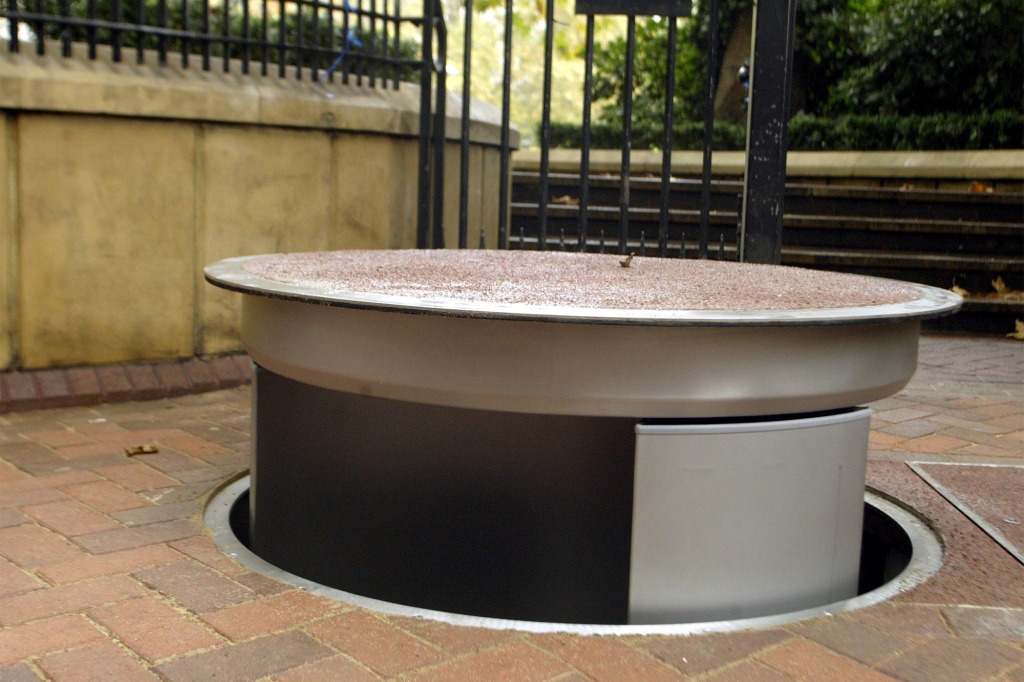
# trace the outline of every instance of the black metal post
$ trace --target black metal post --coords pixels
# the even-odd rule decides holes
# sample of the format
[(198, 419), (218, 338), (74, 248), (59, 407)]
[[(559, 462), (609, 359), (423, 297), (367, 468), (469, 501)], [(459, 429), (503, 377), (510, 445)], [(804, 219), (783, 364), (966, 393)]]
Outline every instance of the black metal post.
[(468, 209), (470, 146), (470, 124), (472, 25), (473, 4), (472, 0), (465, 0), (464, 9), (463, 77), (461, 117), (460, 164), (458, 246), (461, 250), (468, 247)]
[(625, 254), (627, 249), (629, 222), (630, 190), (631, 144), (634, 64), (636, 35), (635, 26), (635, 15), (630, 15), (627, 19), (627, 37), (624, 76), (623, 109), (623, 127), (620, 178), (621, 185), (620, 189), (619, 240), (619, 254)]
[[(509, 171), (510, 157), (510, 102), (513, 23), (513, 0), (505, 0), (505, 15), (503, 55), (503, 87), (500, 150), (499, 223), (498, 248), (504, 249), (508, 247), (508, 236), (510, 175)], [(518, 245), (522, 249), (522, 238)]]
[[(8, 28), (9, 32), (9, 51), (13, 53), (20, 52), (19, 31), (20, 31), (18, 19), (15, 17), (9, 20)], [(19, 9), (17, 0), (8, 0), (7, 4), (8, 8), (12, 13), (16, 13)], [(40, 43), (42, 42), (41, 35), (38, 39)]]
[(295, 4), (295, 16), (296, 34), (295, 44), (293, 47), (293, 53), (295, 61), (295, 75), (298, 80), (302, 79), (303, 66), (305, 59), (305, 54), (307, 50), (306, 45), (304, 26), (302, 10), (303, 4), (300, 2)]
[[(111, 56), (113, 56), (115, 61), (121, 61), (121, 29), (117, 28), (111, 34)], [(71, 27), (65, 27), (60, 33), (60, 38), (63, 45), (63, 49), (61, 53), (66, 56), (71, 56)], [(112, 11), (115, 24), (121, 24), (124, 17), (121, 7), (121, 0), (115, 0), (112, 4)], [(71, 16), (71, 3), (67, 0), (61, 0), (60, 5), (60, 14), (67, 16)]]
[(538, 250), (545, 250), (547, 238), (547, 220), (549, 184), (550, 115), (551, 110), (552, 66), (554, 27), (554, 0), (546, 0), (544, 58), (540, 152), (541, 153), (540, 168), (541, 175), (538, 220)]
[(781, 252), (792, 71), (793, 46), (797, 0), (762, 0), (755, 8), (754, 31), (752, 46), (750, 86), (750, 103), (748, 111), (746, 165), (742, 230), (740, 242), (740, 261), (778, 264), (781, 259)]
[(251, 18), (250, 14), (251, 10), (248, 2), (244, 2), (242, 8), (242, 35), (243, 39), (242, 58), (242, 74), (249, 74), (250, 70), (249, 64), (251, 57), (251, 45), (250, 24)]
[(719, 57), (719, 24), (720, 0), (711, 0), (709, 10), (708, 65), (707, 85), (705, 102), (701, 206), (700, 225), (699, 257), (705, 260), (708, 256), (708, 249), (710, 226), (711, 186), (714, 119), (714, 104), (718, 81)]
[(580, 165), (579, 230), (578, 246), (581, 252), (587, 251), (588, 218), (589, 202), (589, 178), (593, 76), (594, 46), (594, 15), (587, 15), (586, 32), (585, 65), (582, 124), (582, 141)]
[[(157, 39), (158, 61), (161, 66), (166, 66), (167, 62), (167, 49), (168, 43), (167, 36), (161, 32)], [(159, 27), (163, 29), (167, 28), (169, 18), (168, 13), (167, 0), (160, 0), (157, 9), (157, 22)], [(229, 21), (225, 13), (225, 22)]]
[(401, 15), (401, 5), (400, 0), (395, 0), (394, 7), (394, 16), (396, 17), (393, 27), (393, 45), (392, 50), (394, 62), (392, 72), (392, 88), (398, 91), (401, 75), (401, 67), (400, 63), (401, 55), (401, 37), (400, 33), (401, 27), (401, 23), (398, 19)]
[(431, 107), (433, 60), (433, 26), (434, 0), (424, 0), (423, 5), (422, 34), (422, 56), (423, 60), (420, 78), (420, 107), (419, 126), (418, 175), (417, 236), (417, 248), (426, 248), (430, 247), (431, 231), (430, 221), (431, 215), (430, 207), (431, 191), (430, 153)]
[[(398, 90), (398, 81), (401, 77), (401, 65), (400, 61), (401, 57), (401, 23), (397, 19), (392, 23), (391, 42), (391, 57), (393, 60), (391, 63), (391, 89)], [(401, 0), (394, 0), (394, 16), (401, 16)]]
[[(356, 5), (356, 34), (360, 36), (364, 35), (364, 16), (362, 4), (362, 0), (359, 0)], [(361, 61), (355, 68), (356, 78), (356, 84), (360, 86), (363, 85), (363, 78), (366, 72), (366, 68), (365, 61)]]
[[(228, 73), (230, 69), (230, 41), (229, 43), (231, 18), (230, 13), (230, 0), (224, 0), (222, 4), (222, 13), (221, 17), (222, 25), (222, 40), (223, 60), (222, 67), (224, 73)], [(301, 13), (301, 3), (297, 5), (297, 11)], [(299, 25), (301, 28), (301, 15), (299, 18)], [(300, 32), (300, 43), (302, 42)]]
[[(349, 31), (353, 29), (350, 25), (349, 10), (345, 9), (342, 16), (342, 50), (347, 50), (349, 47)], [(349, 72), (347, 69), (342, 69), (341, 78), (341, 82), (344, 84), (348, 84), (349, 80), (348, 76)]]
[(431, 16), (431, 20), (437, 33), (437, 61), (433, 62), (436, 80), (435, 106), (433, 132), (433, 170), (434, 178), (432, 208), (433, 212), (433, 231), (432, 248), (445, 248), (444, 217), (446, 123), (446, 81), (447, 39), (446, 26), (438, 3), (434, 3), (434, 12)]
[[(285, 0), (278, 0), (278, 77), (284, 77), (286, 72), (286, 36), (287, 30)], [(204, 52), (204, 69), (208, 68), (207, 63), (207, 59)]]
[[(139, 30), (136, 31), (136, 64), (144, 64), (145, 33), (141, 29), (147, 24), (146, 13), (146, 9), (144, 0), (135, 0), (136, 20)], [(204, 24), (203, 30), (204, 34), (208, 32), (208, 25)]]
[(268, 74), (270, 46), (269, 43), (269, 25), (267, 0), (262, 0), (261, 5), (261, 39), (262, 43), (261, 50), (261, 75), (265, 76)]
[(87, 5), (87, 12), (90, 22), (94, 22), (88, 27), (86, 32), (89, 58), (94, 60), (97, 54), (96, 45), (96, 31), (95, 22), (97, 18), (97, 11), (96, 0), (88, 0)]
[(320, 62), (320, 40), (319, 11), (318, 2), (314, 0), (311, 9), (310, 30), (311, 34), (307, 42), (311, 46), (309, 63), (310, 69), (310, 80), (315, 81), (318, 79), (318, 74)]
[[(661, 198), (658, 249), (660, 257), (666, 257), (668, 250), (668, 237), (670, 218), (671, 165), (674, 142), (673, 130), (674, 116), (674, 101), (676, 58), (677, 28), (677, 21), (675, 17), (668, 17), (668, 43), (665, 86), (664, 131), (662, 154)], [(684, 240), (685, 234), (680, 239)]]
[[(191, 39), (187, 36), (190, 32), (189, 4), (187, 0), (181, 0), (182, 24), (182, 28), (186, 35), (182, 38), (181, 47), (181, 61), (183, 69), (189, 67), (189, 56), (191, 49)], [(115, 54), (120, 54), (120, 36), (118, 33), (118, 40)], [(117, 21), (120, 22), (120, 3), (117, 3), (118, 16)], [(263, 0), (264, 4), (264, 21), (266, 16), (266, 0)]]
[(370, 71), (369, 78), (369, 87), (376, 87), (377, 75), (378, 68), (375, 59), (377, 52), (376, 44), (377, 42), (377, 11), (376, 0), (370, 0), (369, 35), (367, 41), (367, 52), (372, 58), (361, 62), (366, 64)]
[[(210, 15), (209, 0), (201, 0), (201, 22), (202, 44), (201, 52), (202, 54), (202, 68), (205, 72), (210, 70), (210, 61), (211, 57), (210, 42)], [(280, 2), (280, 19), (282, 27), (281, 32), (283, 41), (284, 32), (285, 10), (283, 0)], [(282, 61), (282, 65), (281, 76), (284, 73)], [(141, 34), (140, 36), (140, 46), (141, 44)]]
[[(44, 27), (45, 25), (43, 21), (39, 21), (35, 23), (36, 41), (36, 53), (41, 56), (45, 54), (45, 44)], [(43, 0), (36, 0), (36, 10), (41, 13), (43, 9)], [(17, 9), (17, 0), (11, 0), (15, 10)]]

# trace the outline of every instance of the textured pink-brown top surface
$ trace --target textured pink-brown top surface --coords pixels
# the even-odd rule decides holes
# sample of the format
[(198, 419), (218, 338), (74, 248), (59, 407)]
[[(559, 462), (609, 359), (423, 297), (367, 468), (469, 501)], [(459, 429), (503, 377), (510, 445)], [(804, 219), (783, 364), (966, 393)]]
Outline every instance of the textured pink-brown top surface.
[(646, 311), (762, 311), (829, 309), (905, 303), (919, 298), (919, 292), (909, 285), (889, 280), (787, 267), (701, 260), (634, 257), (626, 268), (622, 256), (557, 252), (478, 250), (384, 250), (278, 254), (255, 257), (245, 262), (243, 268), (250, 275), (308, 289), (312, 293), (327, 295), (357, 294), (480, 305), (512, 305)]

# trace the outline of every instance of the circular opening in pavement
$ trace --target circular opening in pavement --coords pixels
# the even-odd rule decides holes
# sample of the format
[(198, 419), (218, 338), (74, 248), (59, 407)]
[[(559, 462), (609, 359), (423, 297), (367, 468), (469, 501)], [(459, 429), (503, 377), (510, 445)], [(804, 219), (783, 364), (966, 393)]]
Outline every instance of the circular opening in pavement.
[(535, 632), (569, 632), (583, 634), (692, 634), (769, 627), (860, 608), (886, 600), (924, 582), (941, 567), (942, 552), (940, 543), (933, 532), (917, 517), (906, 509), (871, 492), (865, 493), (864, 518), (858, 596), (813, 608), (761, 617), (708, 622), (647, 625), (617, 625), (538, 622), (484, 617), (426, 609), (388, 602), (350, 593), (312, 581), (285, 571), (267, 562), (248, 549), (249, 516), (248, 511), (250, 477), (245, 476), (226, 485), (212, 497), (205, 511), (205, 522), (212, 532), (214, 540), (223, 551), (249, 569), (315, 594), (390, 614), (429, 618), (451, 624)]

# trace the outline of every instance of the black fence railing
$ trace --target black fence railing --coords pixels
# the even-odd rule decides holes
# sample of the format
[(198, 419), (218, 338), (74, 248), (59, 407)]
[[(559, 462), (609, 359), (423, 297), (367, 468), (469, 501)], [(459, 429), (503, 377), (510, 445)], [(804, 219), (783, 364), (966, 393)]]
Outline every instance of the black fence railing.
[[(562, 230), (551, 231), (550, 211), (557, 210), (559, 197), (552, 194), (549, 161), (553, 123), (551, 119), (552, 81), (555, 35), (562, 28), (555, 16), (555, 0), (545, 0), (543, 11), (544, 31), (542, 53), (535, 42), (527, 48), (543, 60), (541, 94), (539, 195), (532, 248), (613, 249), (623, 254), (636, 248), (631, 236), (631, 199), (632, 105), (637, 16), (661, 16), (666, 34), (661, 183), (656, 231), (640, 240), (639, 249), (646, 252), (649, 243), (659, 256), (685, 255), (689, 235), (678, 232), (678, 222), (672, 219), (671, 159), (674, 146), (674, 94), (679, 20), (706, 21), (709, 27), (707, 49), (708, 76), (704, 95), (703, 188), (698, 224), (696, 257), (705, 258), (724, 254), (724, 243), (712, 244), (712, 224), (726, 216), (714, 215), (710, 196), (715, 94), (721, 60), (717, 20), (724, 0), (710, 0), (696, 4), (700, 15), (694, 15), (692, 0), (575, 0), (574, 11), (586, 21), (585, 33), (581, 154), (578, 196), (574, 196), (576, 222), (573, 243), (568, 243)], [(741, 260), (777, 263), (780, 256), (793, 38), (796, 0), (762, 0), (753, 23), (750, 83), (747, 173), (740, 197), (736, 252)], [(595, 16), (617, 17), (624, 23), (625, 47), (621, 119), (623, 123), (615, 235), (596, 231), (591, 224), (604, 207), (591, 206), (591, 176), (589, 171), (594, 80)], [(509, 223), (513, 212), (510, 194), (510, 91), (513, 85), (514, 0), (504, 0), (502, 124), (498, 214), (498, 247), (523, 246)], [(471, 92), (473, 0), (464, 0), (463, 86), (461, 99), (467, 104)], [(462, 139), (458, 247), (471, 243), (466, 207), (468, 136), (464, 128)], [(446, 247), (438, 218), (419, 241), (420, 246)], [(444, 46), (440, 46), (437, 68), (438, 92), (444, 92)], [(435, 7), (441, 0), (424, 0), (427, 7)], [(433, 209), (440, 216), (437, 193)]]
[[(108, 46), (114, 61), (126, 60), (126, 52), (142, 63), (151, 50), (162, 65), (176, 58), (184, 68), (196, 62), (202, 68), (329, 82), (397, 88), (401, 80), (418, 80), (421, 90), (419, 130), (417, 244), (420, 248), (446, 248), (444, 233), (445, 165), (448, 37), (440, 0), (422, 0), (421, 16), (404, 16), (398, 0), (15, 0), (0, 0), (0, 17), (5, 18), (10, 52), (32, 50), (42, 55), (55, 44), (68, 57), (75, 43), (87, 45), (88, 57), (95, 59), (100, 45)], [(662, 152), (662, 179), (655, 250), (669, 256), (670, 243), (685, 245), (688, 235), (671, 235), (673, 123), (673, 95), (678, 19), (692, 15), (692, 0), (576, 0), (575, 11), (586, 19), (582, 158), (576, 248), (588, 251), (594, 239), (625, 254), (630, 248), (632, 86), (637, 16), (654, 15), (668, 18)], [(781, 241), (793, 24), (796, 0), (762, 0), (755, 15), (750, 83), (747, 172), (743, 186), (737, 249), (740, 259), (778, 263)], [(619, 16), (625, 23), (626, 40), (617, 234), (592, 234), (589, 162), (594, 59), (595, 15)], [(548, 160), (552, 127), (551, 114), (553, 46), (557, 25), (554, 0), (545, 0), (544, 23), (540, 188), (536, 248), (566, 247), (564, 235), (549, 234), (549, 206), (557, 203), (550, 190)], [(510, 93), (513, 84), (514, 0), (504, 0), (503, 83), (498, 210), (498, 247), (506, 249), (515, 238), (510, 229), (511, 146)], [(484, 226), (469, 226), (469, 106), (472, 80), (473, 0), (463, 0), (464, 34), (457, 247), (484, 244)], [(714, 94), (720, 58), (715, 27), (722, 0), (709, 0), (697, 6), (711, 26), (707, 51), (709, 76), (706, 89), (703, 182), (697, 257), (709, 257), (712, 223), (721, 218), (712, 213), (710, 190)], [(479, 228), (479, 242), (470, 232)], [(686, 255), (681, 245), (674, 254)]]
[(185, 67), (296, 78), (397, 88), (400, 79), (413, 80), (422, 64), (419, 54), (419, 29), (423, 18), (402, 16), (398, 0), (109, 0), (0, 0), (0, 16), (7, 20), (8, 48), (11, 52), (33, 51), (42, 56), (56, 44), (62, 55), (71, 56), (74, 43), (85, 44), (90, 59), (96, 59), (99, 46), (107, 46), (115, 63), (128, 59), (144, 64), (147, 53), (154, 53), (161, 66), (173, 59)]
[(31, 52), (41, 56), (57, 50), (64, 57), (78, 56), (83, 48), (88, 58), (97, 60), (101, 47), (115, 63), (133, 59), (140, 65), (153, 58), (161, 67), (175, 62), (182, 67), (313, 81), (323, 86), (331, 83), (397, 89), (402, 81), (418, 82), (421, 88), (417, 237), (419, 247), (442, 246), (445, 110), (445, 52), (447, 41), (438, 0), (424, 0), (424, 15), (402, 14), (401, 0), (149, 0), (0, 0), (0, 24), (10, 53)]

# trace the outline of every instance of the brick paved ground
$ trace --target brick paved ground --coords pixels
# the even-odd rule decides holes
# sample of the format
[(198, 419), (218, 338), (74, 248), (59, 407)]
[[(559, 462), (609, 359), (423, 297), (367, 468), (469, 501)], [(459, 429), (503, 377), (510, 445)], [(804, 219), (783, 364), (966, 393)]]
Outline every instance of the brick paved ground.
[[(249, 391), (247, 387), (145, 401), (7, 412), (0, 419), (0, 680), (357, 680), (922, 680), (1024, 680), (1024, 567), (911, 470), (907, 461), (1024, 465), (1024, 343), (989, 338), (929, 335), (922, 339), (921, 369), (907, 390), (875, 405), (868, 484), (920, 510), (941, 534), (947, 550), (943, 568), (925, 584), (886, 603), (839, 615), (763, 630), (693, 636), (584, 636), (485, 630), (380, 614), (309, 594), (251, 572), (224, 555), (210, 540), (200, 521), (204, 501), (215, 486), (247, 468)], [(155, 388), (161, 369), (123, 369), (129, 388), (102, 373), (64, 373), (65, 387), (32, 377), (36, 406), (67, 404), (73, 381), (109, 386), (104, 397), (175, 394)], [(974, 501), (984, 501), (992, 476), (975, 480)], [(153, 445), (159, 452), (127, 456), (125, 449)], [(958, 470), (968, 480), (979, 467)]]

